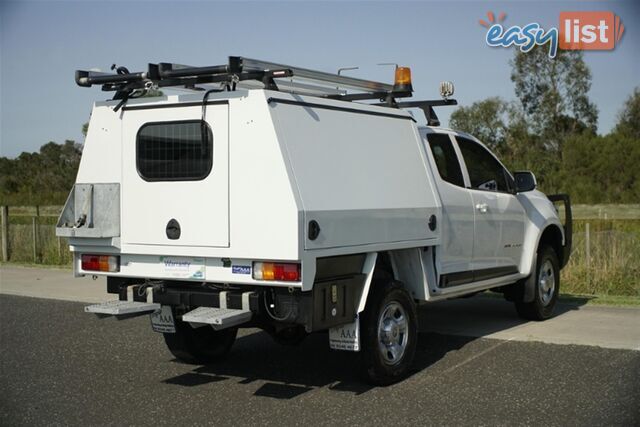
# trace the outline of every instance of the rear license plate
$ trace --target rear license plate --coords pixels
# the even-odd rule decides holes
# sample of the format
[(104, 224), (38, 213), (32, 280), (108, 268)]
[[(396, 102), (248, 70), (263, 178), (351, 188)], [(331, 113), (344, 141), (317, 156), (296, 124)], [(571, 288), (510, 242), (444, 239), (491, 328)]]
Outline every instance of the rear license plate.
[(174, 319), (171, 308), (170, 306), (162, 306), (160, 310), (151, 314), (150, 317), (153, 331), (161, 333), (176, 333)]

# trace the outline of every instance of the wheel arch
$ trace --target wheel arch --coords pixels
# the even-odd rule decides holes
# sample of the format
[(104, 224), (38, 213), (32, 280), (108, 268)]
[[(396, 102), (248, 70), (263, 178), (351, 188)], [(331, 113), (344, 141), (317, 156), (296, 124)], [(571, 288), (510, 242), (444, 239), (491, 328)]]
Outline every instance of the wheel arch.
[[(429, 299), (428, 281), (435, 280), (434, 272), (430, 271), (428, 266), (423, 265), (423, 253), (428, 254), (432, 253), (426, 251), (431, 248), (418, 247), (384, 251), (369, 254), (363, 270), (364, 273), (370, 275), (366, 279), (358, 308), (358, 313), (363, 312), (370, 290), (370, 286), (373, 279), (379, 275), (386, 275), (391, 279), (402, 283), (403, 287), (407, 290), (414, 300), (421, 301)], [(428, 259), (432, 259), (430, 254)], [(370, 260), (373, 256), (374, 260)]]
[(560, 227), (556, 224), (549, 224), (543, 231), (539, 239), (536, 252), (541, 248), (547, 245), (551, 246), (555, 251), (561, 266), (565, 265), (563, 246), (564, 246), (564, 235)]

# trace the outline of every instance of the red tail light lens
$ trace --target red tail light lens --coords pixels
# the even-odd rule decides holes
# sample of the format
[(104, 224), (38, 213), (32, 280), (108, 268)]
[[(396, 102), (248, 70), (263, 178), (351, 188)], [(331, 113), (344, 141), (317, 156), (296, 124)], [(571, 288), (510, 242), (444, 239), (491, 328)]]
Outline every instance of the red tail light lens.
[(300, 264), (286, 263), (255, 262), (254, 262), (253, 265), (253, 278), (257, 280), (280, 281), (301, 281), (301, 268)]
[(120, 272), (120, 257), (112, 255), (83, 254), (81, 257), (81, 266), (82, 270), (87, 271), (116, 272)]

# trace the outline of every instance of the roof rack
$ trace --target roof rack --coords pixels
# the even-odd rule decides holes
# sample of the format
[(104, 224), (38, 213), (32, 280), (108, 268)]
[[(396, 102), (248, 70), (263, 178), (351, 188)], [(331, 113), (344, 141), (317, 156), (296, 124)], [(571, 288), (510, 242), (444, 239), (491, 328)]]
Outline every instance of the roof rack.
[[(75, 78), (77, 84), (84, 87), (89, 87), (93, 85), (102, 85), (103, 90), (121, 92), (148, 88), (152, 86), (160, 87), (179, 86), (191, 88), (198, 84), (217, 83), (226, 83), (230, 85), (246, 80), (255, 80), (262, 81), (267, 87), (271, 86), (277, 91), (277, 86), (273, 79), (280, 78), (293, 77), (323, 84), (331, 84), (335, 88), (353, 89), (361, 91), (359, 99), (377, 99), (381, 94), (386, 95), (393, 93), (395, 97), (404, 97), (412, 95), (408, 90), (398, 90), (393, 85), (380, 82), (356, 78), (265, 61), (235, 56), (230, 56), (227, 64), (201, 67), (195, 67), (169, 63), (149, 64), (147, 72), (130, 72), (124, 67), (118, 67), (116, 74), (101, 73), (77, 70)], [(336, 97), (344, 96), (341, 94), (332, 94)]]
[[(237, 56), (230, 56), (227, 64), (201, 67), (195, 67), (169, 63), (149, 64), (147, 72), (130, 72), (124, 67), (118, 67), (116, 74), (99, 73), (91, 71), (76, 71), (75, 79), (77, 84), (84, 87), (101, 84), (104, 91), (116, 91), (115, 99), (121, 99), (125, 94), (134, 90), (143, 90), (152, 87), (161, 87), (180, 86), (197, 90), (196, 84), (220, 83), (232, 86), (240, 81), (253, 80), (261, 81), (265, 87), (275, 90), (280, 90), (274, 79), (289, 78), (301, 79), (308, 83), (299, 83), (310, 90), (309, 82), (314, 84), (310, 87), (326, 93), (326, 86), (331, 85), (334, 91), (325, 95), (344, 100), (387, 98), (391, 94), (394, 98), (411, 97), (411, 90), (389, 84), (303, 68)], [(355, 94), (347, 94), (345, 90), (355, 90), (360, 92)], [(295, 90), (295, 85), (284, 83), (291, 90)]]
[(209, 89), (208, 92), (234, 90), (238, 87), (263, 87), (267, 89), (293, 93), (311, 95), (344, 101), (377, 100), (383, 105), (399, 108), (407, 108), (416, 107), (423, 108), (429, 124), (439, 123), (432, 106), (447, 105), (456, 105), (456, 100), (404, 102), (397, 102), (396, 99), (410, 97), (413, 91), (411, 85), (395, 85), (265, 61), (237, 56), (229, 56), (227, 64), (210, 66), (198, 67), (169, 63), (148, 64), (147, 72), (129, 72), (128, 68), (111, 66), (116, 70), (116, 74), (77, 70), (75, 76), (75, 81), (80, 86), (102, 85), (102, 91), (115, 91), (113, 100), (122, 100), (115, 109), (116, 112), (129, 99), (143, 95), (150, 88), (177, 87), (203, 91), (208, 89), (201, 86), (217, 83), (221, 85), (216, 89)]

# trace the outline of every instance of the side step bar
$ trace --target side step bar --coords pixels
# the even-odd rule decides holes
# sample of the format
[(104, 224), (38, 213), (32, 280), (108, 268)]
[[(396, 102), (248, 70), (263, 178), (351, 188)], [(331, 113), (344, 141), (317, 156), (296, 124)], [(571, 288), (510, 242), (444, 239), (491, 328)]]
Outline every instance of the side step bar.
[(133, 301), (125, 301), (115, 300), (88, 306), (85, 307), (84, 311), (90, 313), (106, 316), (112, 315), (113, 316), (121, 316), (136, 315), (149, 314), (161, 309), (161, 304)]

